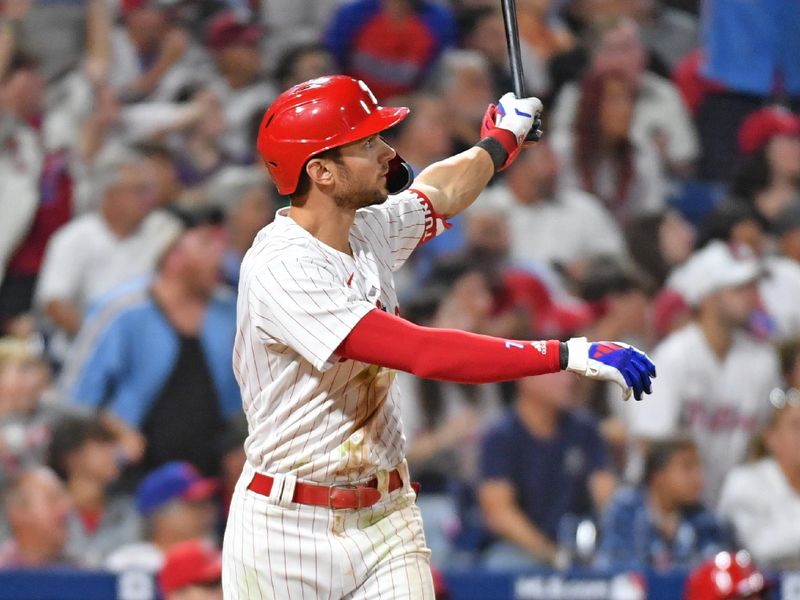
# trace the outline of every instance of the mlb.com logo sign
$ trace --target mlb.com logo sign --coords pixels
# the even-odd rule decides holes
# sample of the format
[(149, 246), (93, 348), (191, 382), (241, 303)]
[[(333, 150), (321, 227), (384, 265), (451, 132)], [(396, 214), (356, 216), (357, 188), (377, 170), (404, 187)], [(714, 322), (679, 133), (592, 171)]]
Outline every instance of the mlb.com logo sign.
[(514, 598), (518, 600), (645, 600), (646, 596), (644, 583), (637, 575), (624, 574), (609, 578), (582, 578), (568, 579), (558, 575), (522, 577), (516, 580), (514, 586)]

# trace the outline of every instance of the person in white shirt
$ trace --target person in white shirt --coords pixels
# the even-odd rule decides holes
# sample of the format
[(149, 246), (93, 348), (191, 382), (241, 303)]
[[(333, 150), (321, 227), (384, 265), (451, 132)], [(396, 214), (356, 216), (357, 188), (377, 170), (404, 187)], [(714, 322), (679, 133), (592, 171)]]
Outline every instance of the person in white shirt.
[(70, 337), (76, 334), (91, 303), (119, 284), (152, 271), (162, 251), (178, 227), (177, 221), (163, 212), (151, 212), (155, 205), (155, 181), (154, 174), (143, 157), (132, 153), (117, 156), (99, 169), (97, 183), (102, 200), (98, 211), (88, 213), (72, 221), (56, 232), (48, 243), (35, 295), (35, 304), (43, 311), (56, 327)]
[(765, 444), (770, 454), (758, 462), (737, 467), (730, 472), (723, 485), (718, 512), (732, 523), (739, 541), (762, 566), (777, 569), (800, 568), (800, 392), (792, 387), (786, 392), (776, 388), (769, 397), (774, 409), (765, 433)]
[(250, 162), (254, 155), (252, 146), (253, 124), (277, 95), (276, 87), (261, 75), (263, 66), (259, 46), (260, 40), (265, 36), (259, 26), (240, 22), (234, 12), (224, 11), (214, 17), (208, 28), (206, 43), (210, 49), (216, 72), (209, 85), (221, 102), (225, 116), (226, 130), (222, 139), (223, 149), (227, 155), (235, 161)]
[(537, 263), (557, 264), (568, 267), (578, 262), (586, 262), (595, 255), (625, 255), (625, 247), (621, 232), (609, 213), (595, 197), (579, 189), (558, 187), (560, 165), (550, 145), (543, 140), (524, 154), (509, 168), (503, 181), (487, 189), (481, 196), (481, 211), (490, 207), (506, 215), (510, 229), (511, 256), (514, 261), (524, 264)]
[(752, 439), (769, 416), (768, 394), (780, 381), (777, 356), (772, 346), (749, 335), (744, 328), (758, 304), (758, 280), (761, 275), (761, 264), (742, 247), (733, 247), (715, 240), (691, 257), (671, 278), (669, 286), (681, 292), (687, 302), (695, 308), (695, 317), (692, 322), (667, 337), (652, 353), (659, 367), (659, 384), (654, 390), (654, 401), (643, 411), (639, 405), (628, 404), (627, 417), (631, 433), (638, 438), (661, 439), (684, 432), (689, 434), (698, 445), (706, 473), (705, 502), (714, 507), (723, 479), (729, 470), (745, 459)]

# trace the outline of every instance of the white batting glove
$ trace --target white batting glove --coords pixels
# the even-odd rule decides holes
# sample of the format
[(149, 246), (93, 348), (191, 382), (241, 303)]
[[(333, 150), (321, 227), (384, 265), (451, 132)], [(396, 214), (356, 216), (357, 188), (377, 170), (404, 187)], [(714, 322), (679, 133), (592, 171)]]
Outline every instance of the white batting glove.
[(536, 97), (518, 98), (512, 93), (508, 92), (502, 96), (498, 102), (495, 123), (497, 127), (511, 131), (517, 138), (518, 144), (522, 144), (532, 127), (537, 116), (543, 109), (543, 103)]
[(568, 361), (567, 370), (578, 373), (591, 379), (614, 382), (623, 389), (625, 401), (633, 394), (636, 400), (642, 400), (642, 393), (651, 393), (651, 379), (656, 376), (655, 366), (646, 354), (623, 342), (600, 342), (588, 343), (586, 337), (568, 339)]
[(538, 98), (532, 97), (518, 99), (514, 94), (509, 92), (502, 96), (497, 105), (490, 104), (482, 120), (481, 135), (482, 142), (485, 138), (492, 138), (500, 144), (503, 155), (494, 155), (491, 148), (486, 148), (492, 155), (497, 170), (501, 171), (508, 167), (517, 157), (531, 129), (535, 126), (537, 134), (531, 139), (538, 139), (541, 135), (539, 114), (544, 107)]

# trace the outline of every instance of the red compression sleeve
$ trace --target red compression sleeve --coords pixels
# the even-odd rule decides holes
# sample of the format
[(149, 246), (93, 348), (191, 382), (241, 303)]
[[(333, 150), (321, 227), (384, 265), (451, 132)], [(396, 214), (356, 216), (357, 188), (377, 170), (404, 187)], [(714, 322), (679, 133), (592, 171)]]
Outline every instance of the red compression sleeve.
[(554, 340), (537, 342), (508, 340), (455, 330), (423, 327), (376, 309), (368, 313), (353, 329), (335, 352), (341, 357), (413, 373), (424, 378), (470, 384), (487, 383), (516, 379), (528, 376), (560, 371), (560, 341)]

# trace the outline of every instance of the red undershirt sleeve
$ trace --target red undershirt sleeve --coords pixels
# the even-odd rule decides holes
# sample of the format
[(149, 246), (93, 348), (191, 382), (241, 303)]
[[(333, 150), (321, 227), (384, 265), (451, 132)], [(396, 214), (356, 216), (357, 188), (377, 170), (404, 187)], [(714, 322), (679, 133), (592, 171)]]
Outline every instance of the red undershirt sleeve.
[(408, 372), (423, 378), (471, 384), (499, 382), (534, 375), (560, 371), (560, 344), (559, 340), (539, 341), (526, 341), (508, 340), (456, 330), (421, 327), (406, 320), (375, 309), (363, 317), (336, 350), (336, 354), (344, 358)]

